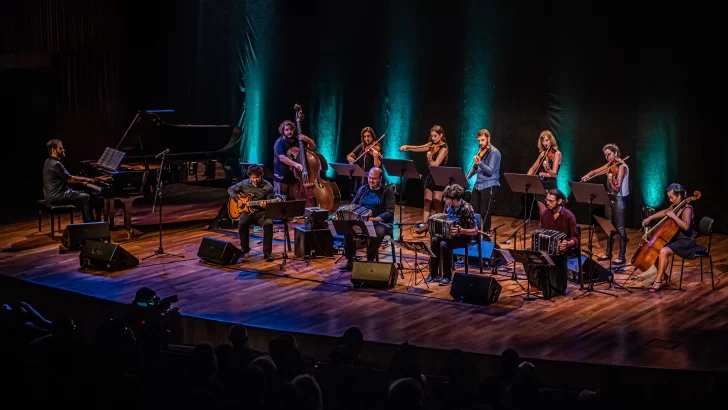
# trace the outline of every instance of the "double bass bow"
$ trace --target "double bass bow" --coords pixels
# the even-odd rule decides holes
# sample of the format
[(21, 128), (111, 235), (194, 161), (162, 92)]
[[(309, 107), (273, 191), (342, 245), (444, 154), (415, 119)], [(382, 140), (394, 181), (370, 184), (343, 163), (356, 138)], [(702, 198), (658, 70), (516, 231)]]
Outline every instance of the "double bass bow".
[[(680, 228), (675, 221), (666, 215), (653, 227), (645, 230), (645, 234), (642, 236), (639, 247), (632, 260), (632, 265), (640, 271), (645, 272), (651, 268), (658, 259), (661, 249), (670, 242)], [(693, 196), (687, 198), (671, 209), (675, 213), (681, 210), (688, 204), (700, 198), (702, 193), (695, 191)]]
[[(307, 201), (307, 205), (320, 207), (328, 210), (330, 214), (334, 213), (339, 206), (341, 196), (340, 191), (336, 183), (323, 180), (321, 176), (322, 165), (317, 153), (307, 148), (302, 140), (298, 138), (298, 148), (294, 147), (289, 154), (289, 157), (303, 166), (303, 170), (294, 169), (294, 175), (300, 181), (299, 190), (297, 194), (297, 199), (303, 199)], [(302, 131), (301, 122), (304, 117), (303, 110), (299, 104), (295, 104), (294, 109), (296, 113), (296, 122), (298, 136), (302, 135)]]

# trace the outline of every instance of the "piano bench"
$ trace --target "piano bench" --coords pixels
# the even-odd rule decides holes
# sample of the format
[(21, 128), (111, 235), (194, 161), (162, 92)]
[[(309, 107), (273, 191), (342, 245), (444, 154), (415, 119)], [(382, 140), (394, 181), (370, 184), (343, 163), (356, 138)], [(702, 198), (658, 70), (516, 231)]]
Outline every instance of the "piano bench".
[(51, 217), (50, 219), (51, 237), (52, 239), (54, 236), (54, 215), (56, 218), (59, 232), (61, 229), (60, 214), (67, 212), (70, 218), (70, 224), (73, 224), (73, 213), (75, 209), (75, 206), (71, 204), (50, 204), (45, 201), (47, 200), (38, 200), (38, 231), (41, 232), (42, 216), (43, 212), (45, 211), (49, 213)]

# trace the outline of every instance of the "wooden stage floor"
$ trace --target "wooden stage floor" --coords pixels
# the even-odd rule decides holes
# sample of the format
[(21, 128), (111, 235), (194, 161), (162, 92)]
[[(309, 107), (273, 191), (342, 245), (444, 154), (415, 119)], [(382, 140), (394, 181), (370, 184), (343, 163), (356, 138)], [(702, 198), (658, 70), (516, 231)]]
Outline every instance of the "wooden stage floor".
[[(258, 230), (251, 239), (253, 254), (235, 266), (224, 267), (201, 263), (196, 255), (203, 236), (225, 239), (238, 246), (237, 232), (207, 231), (207, 226), (226, 199), (226, 192), (220, 188), (170, 186), (165, 188), (163, 245), (166, 252), (185, 255), (181, 258), (159, 256), (140, 261), (159, 247), (158, 214), (151, 214), (151, 202), (135, 206), (133, 221), (138, 233), (129, 240), (124, 230), (114, 231), (112, 240), (140, 259), (139, 267), (112, 273), (80, 270), (78, 252), (59, 253), (60, 234), (51, 240), (47, 215), (43, 220), (43, 232), (38, 232), (36, 219), (0, 227), (0, 274), (60, 289), (122, 303), (130, 302), (138, 288), (145, 286), (155, 289), (160, 296), (179, 295), (176, 305), (184, 315), (269, 329), (337, 337), (351, 326), (361, 327), (367, 341), (398, 344), (406, 340), (419, 346), (437, 349), (460, 349), (467, 352), (498, 355), (507, 347), (514, 348), (524, 357), (548, 360), (647, 367), (702, 370), (724, 370), (728, 368), (728, 288), (726, 284), (728, 241), (725, 235), (714, 234), (713, 246), (716, 289), (712, 290), (709, 274), (701, 284), (697, 261), (687, 268), (684, 278), (685, 291), (667, 290), (652, 294), (648, 291), (655, 273), (638, 273), (627, 280), (632, 267), (615, 277), (632, 289), (632, 293), (603, 285), (596, 286), (619, 297), (593, 293), (573, 301), (581, 292), (576, 284), (570, 283), (566, 295), (547, 300), (524, 301), (519, 295), (522, 288), (504, 271), (495, 276), (503, 287), (499, 300), (490, 307), (454, 302), (449, 294), (450, 286), (426, 285), (418, 275), (418, 285), (408, 289), (411, 271), (390, 290), (353, 289), (349, 273), (340, 274), (338, 268), (346, 260), (314, 259), (308, 267), (303, 261), (291, 261), (281, 270), (278, 262), (264, 262)], [(495, 215), (492, 226), (505, 223), (498, 233), (499, 242), (511, 234), (522, 221)], [(421, 209), (404, 207), (404, 223), (420, 221)], [(639, 240), (639, 231), (629, 230), (628, 260), (632, 257)], [(274, 234), (274, 252), (278, 257), (283, 249), (283, 232)], [(605, 245), (605, 237), (595, 234), (594, 252), (600, 254)], [(525, 286), (525, 277), (519, 264), (518, 281)], [(414, 263), (414, 255), (405, 251), (407, 263)], [(669, 288), (677, 289), (678, 270)], [(388, 248), (381, 253), (382, 261), (389, 261)], [(587, 246), (587, 231), (584, 225), (583, 247)], [(412, 239), (411, 230), (406, 229), (404, 239)], [(536, 229), (535, 221), (528, 230)]]

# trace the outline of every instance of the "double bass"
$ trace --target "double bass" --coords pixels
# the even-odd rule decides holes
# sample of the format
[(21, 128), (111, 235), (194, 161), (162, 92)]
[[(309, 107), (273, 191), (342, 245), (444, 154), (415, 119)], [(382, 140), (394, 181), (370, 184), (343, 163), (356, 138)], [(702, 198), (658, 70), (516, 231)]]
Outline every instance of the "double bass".
[[(632, 265), (640, 271), (645, 272), (651, 268), (658, 259), (661, 249), (670, 242), (678, 231), (679, 227), (676, 222), (665, 215), (656, 225), (646, 231), (641, 239), (639, 247), (632, 260)], [(675, 214), (682, 209), (688, 204), (700, 198), (702, 193), (695, 191), (693, 196), (686, 198), (672, 209)]]
[[(324, 181), (321, 177), (322, 164), (317, 153), (305, 147), (305, 144), (299, 138), (298, 142), (298, 146), (291, 149), (288, 154), (289, 158), (303, 165), (303, 169), (300, 171), (294, 168), (294, 174), (300, 183), (299, 190), (296, 195), (296, 199), (302, 199), (307, 201), (307, 206), (317, 206), (328, 210), (330, 215), (332, 214), (339, 208), (341, 196), (340, 191), (335, 182)], [(297, 136), (302, 134), (301, 122), (304, 116), (301, 106), (295, 103), (294, 109), (296, 113)]]

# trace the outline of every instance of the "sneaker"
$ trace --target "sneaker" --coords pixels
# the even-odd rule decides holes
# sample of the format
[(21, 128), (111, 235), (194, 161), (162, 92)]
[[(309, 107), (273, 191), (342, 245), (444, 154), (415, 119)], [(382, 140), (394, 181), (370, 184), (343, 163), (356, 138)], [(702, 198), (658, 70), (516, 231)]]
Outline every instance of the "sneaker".
[(275, 260), (271, 254), (266, 254), (268, 255), (264, 255), (264, 258), (266, 262), (273, 262)]
[(610, 256), (608, 255), (603, 255), (598, 258), (598, 261), (606, 261), (610, 259)]
[(439, 280), (439, 276), (428, 275), (426, 279), (425, 278), (425, 282), (432, 282), (436, 280)]
[(445, 278), (445, 277), (441, 279), (439, 285), (441, 286), (445, 286), (450, 284), (451, 283), (451, 279), (449, 278)]
[(353, 270), (353, 266), (350, 262), (339, 268), (340, 271), (345, 272), (351, 271)]

